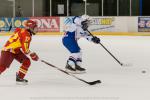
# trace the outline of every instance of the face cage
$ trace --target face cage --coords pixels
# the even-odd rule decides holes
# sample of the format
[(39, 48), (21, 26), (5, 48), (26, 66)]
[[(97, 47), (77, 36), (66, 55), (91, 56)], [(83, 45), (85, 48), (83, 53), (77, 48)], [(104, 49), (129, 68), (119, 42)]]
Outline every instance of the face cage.
[(29, 28), (32, 34), (34, 35), (38, 32), (38, 28), (36, 26), (33, 30), (33, 28)]

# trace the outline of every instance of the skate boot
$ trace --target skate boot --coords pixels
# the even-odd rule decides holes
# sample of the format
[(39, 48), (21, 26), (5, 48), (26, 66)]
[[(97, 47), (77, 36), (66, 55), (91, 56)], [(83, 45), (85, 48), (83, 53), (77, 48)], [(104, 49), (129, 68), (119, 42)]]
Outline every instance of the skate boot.
[(19, 85), (27, 85), (28, 84), (28, 80), (24, 79), (21, 79), (17, 73), (16, 76), (16, 84)]
[(75, 74), (76, 73), (76, 69), (71, 66), (67, 63), (65, 68), (68, 73), (70, 73)]
[(81, 74), (86, 73), (86, 69), (81, 67), (78, 65), (75, 66), (76, 72), (76, 73)]

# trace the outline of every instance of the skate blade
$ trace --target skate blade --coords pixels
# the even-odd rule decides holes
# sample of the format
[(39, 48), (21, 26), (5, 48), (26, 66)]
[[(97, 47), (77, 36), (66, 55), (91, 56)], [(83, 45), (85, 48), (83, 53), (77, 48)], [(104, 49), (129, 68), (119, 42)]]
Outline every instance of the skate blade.
[(28, 83), (26, 82), (16, 82), (16, 85), (28, 85)]
[(65, 71), (72, 74), (76, 74), (76, 71), (72, 71), (68, 69), (65, 70)]
[(72, 74), (82, 74), (87, 73), (85, 71), (81, 71), (75, 70), (77, 71), (72, 71), (68, 69), (65, 70), (65, 71)]
[(77, 74), (83, 74), (87, 72), (85, 71), (81, 71), (77, 70), (76, 73)]

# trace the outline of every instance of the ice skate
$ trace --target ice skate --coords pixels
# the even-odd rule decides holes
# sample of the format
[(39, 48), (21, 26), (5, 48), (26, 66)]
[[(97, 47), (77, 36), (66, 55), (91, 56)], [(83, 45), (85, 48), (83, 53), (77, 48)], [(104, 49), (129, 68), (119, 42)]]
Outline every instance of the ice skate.
[(28, 80), (24, 79), (21, 79), (17, 73), (16, 76), (16, 84), (19, 85), (27, 85), (28, 84)]
[(76, 64), (75, 70), (76, 68), (76, 72), (77, 74), (81, 74), (86, 73), (86, 69), (81, 67), (77, 65)]
[(65, 68), (66, 70), (66, 72), (74, 74), (76, 74), (76, 69), (72, 67), (68, 64), (67, 64)]

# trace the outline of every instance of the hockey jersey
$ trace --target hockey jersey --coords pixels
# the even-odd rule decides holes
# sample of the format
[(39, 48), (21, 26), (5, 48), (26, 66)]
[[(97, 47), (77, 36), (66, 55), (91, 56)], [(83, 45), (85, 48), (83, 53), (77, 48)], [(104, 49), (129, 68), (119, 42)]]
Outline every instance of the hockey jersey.
[(65, 19), (64, 24), (64, 32), (65, 32), (64, 36), (71, 37), (71, 38), (75, 38), (77, 40), (81, 38), (82, 37), (86, 38), (87, 40), (91, 41), (92, 36), (90, 36), (90, 34), (82, 29), (82, 24), (81, 23), (86, 20), (84, 19), (83, 18), (78, 16), (73, 16), (75, 17), (69, 17)]
[(32, 37), (33, 36), (29, 33), (31, 32), (29, 32), (25, 29), (20, 28), (16, 28), (13, 34), (6, 43), (2, 49), (2, 51), (8, 51), (12, 53), (17, 54), (22, 48), (22, 51), (26, 54), (28, 54), (30, 52), (29, 48)]

